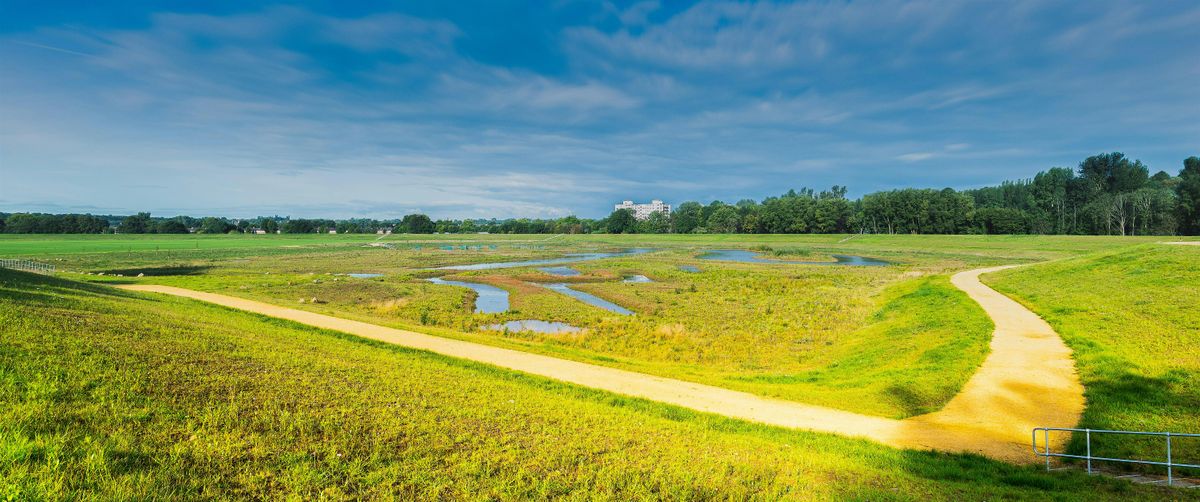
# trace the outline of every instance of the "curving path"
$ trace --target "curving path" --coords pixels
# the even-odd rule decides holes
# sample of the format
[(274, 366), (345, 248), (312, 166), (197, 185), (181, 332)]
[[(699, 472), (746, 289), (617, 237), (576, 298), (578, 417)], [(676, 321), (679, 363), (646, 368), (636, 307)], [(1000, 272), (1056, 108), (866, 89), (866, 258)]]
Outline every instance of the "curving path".
[(402, 330), (229, 296), (160, 285), (126, 285), (123, 289), (176, 295), (390, 343), (484, 363), (593, 388), (765, 424), (865, 438), (893, 446), (954, 452), (971, 452), (1022, 464), (1034, 461), (1029, 445), (1031, 428), (1038, 426), (1075, 427), (1084, 408), (1083, 389), (1076, 375), (1070, 351), (1043, 320), (1019, 304), (982, 284), (979, 275), (1009, 267), (996, 267), (958, 273), (952, 277), (952, 283), (980, 304), (995, 323), (990, 355), (958, 394), (939, 412), (900, 420), (869, 416), (823, 407), (773, 399), (738, 391)]

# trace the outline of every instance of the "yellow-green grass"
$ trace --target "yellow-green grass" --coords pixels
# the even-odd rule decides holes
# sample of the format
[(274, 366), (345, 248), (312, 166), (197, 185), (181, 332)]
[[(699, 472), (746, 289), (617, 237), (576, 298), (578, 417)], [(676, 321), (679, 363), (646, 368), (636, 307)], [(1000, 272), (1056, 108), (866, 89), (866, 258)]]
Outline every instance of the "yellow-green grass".
[(895, 450), (864, 441), (765, 427), (582, 388), (181, 299), (116, 291), (99, 286), (0, 270), (0, 498), (11, 500), (130, 499), (360, 499), (365, 498), (518, 500), (557, 497), (576, 499), (836, 499), (840, 500), (1109, 499), (1158, 499), (1199, 495), (1072, 473), (1045, 473), (1034, 467), (1017, 467), (976, 457)]
[[(982, 309), (948, 283), (945, 273), (951, 265), (926, 259), (890, 267), (859, 267), (745, 264), (696, 259), (699, 250), (668, 248), (652, 253), (570, 264), (584, 274), (567, 278), (548, 276), (534, 267), (463, 272), (388, 267), (384, 260), (411, 264), (420, 260), (413, 255), (443, 256), (442, 252), (359, 249), (246, 258), (239, 261), (217, 261), (196, 272), (184, 266), (111, 269), (127, 276), (145, 272), (151, 275), (138, 280), (231, 294), (361, 320), (731, 388), (759, 394), (889, 417), (904, 417), (937, 410), (955, 394), (985, 356), (991, 325)], [(449, 273), (452, 278), (492, 284), (510, 291), (511, 311), (501, 314), (473, 314), (473, 293), (463, 288), (431, 285), (421, 279), (435, 273)], [(527, 318), (565, 322), (587, 329), (577, 334), (544, 334), (525, 332), (479, 332), (479, 327), (498, 322)], [(619, 316), (535, 284), (554, 281), (576, 282), (576, 287), (636, 311), (637, 316)], [(304, 270), (376, 271), (399, 270), (377, 279), (357, 279), (323, 273), (299, 273)], [(622, 283), (622, 275), (642, 273), (657, 281), (646, 284)], [(681, 272), (679, 264), (699, 265), (700, 273)], [(827, 259), (827, 255), (811, 253), (811, 260)], [(489, 259), (478, 252), (473, 259)]]
[[(973, 267), (1071, 256), (1132, 246), (1144, 241), (1097, 237), (1004, 236), (657, 235), (521, 236), (389, 236), (381, 241), (396, 248), (367, 247), (361, 236), (313, 236), (294, 237), (296, 244), (274, 247), (68, 254), (54, 255), (69, 269), (149, 276), (139, 280), (230, 294), (372, 322), (622, 368), (886, 417), (905, 417), (936, 410), (957, 392), (985, 355), (990, 325), (981, 309), (945, 280), (950, 273)], [(434, 271), (430, 267), (486, 261), (509, 261), (632, 247), (650, 247), (655, 253), (571, 264), (585, 274), (570, 279), (547, 276), (533, 267), (470, 272)], [(742, 248), (823, 262), (838, 252), (893, 260), (897, 265), (880, 268), (745, 264), (696, 259), (705, 249)], [(437, 274), (495, 285), (510, 290), (512, 309), (504, 314), (473, 314), (474, 294), (467, 289), (427, 284), (422, 278)], [(577, 335), (478, 331), (481, 326), (514, 319), (560, 321), (587, 328)], [(528, 282), (575, 281), (576, 287), (631, 309), (638, 315), (624, 318)], [(387, 273), (385, 278), (362, 280), (330, 275), (351, 272)], [(621, 284), (622, 274), (648, 274), (656, 283)], [(231, 240), (286, 241), (294, 236), (227, 236)], [(698, 265), (700, 274), (679, 271), (680, 264)], [(463, 245), (484, 245), (484, 249), (462, 250)], [(130, 237), (154, 243), (156, 237)]]
[[(1019, 301), (1046, 319), (1073, 349), (1079, 372), (1086, 389), (1087, 406), (1080, 426), (1089, 428), (1165, 432), (1200, 433), (1200, 247), (1147, 244), (1124, 250), (1105, 252), (984, 276), (984, 281)], [(1166, 440), (1101, 435), (1093, 435), (1093, 453), (1097, 455), (1164, 461)], [(1200, 439), (1174, 438), (1173, 454), (1176, 462), (1200, 463)], [(1076, 453), (1085, 450), (1081, 435), (1070, 446)], [(1160, 473), (1163, 468), (1149, 468)]]

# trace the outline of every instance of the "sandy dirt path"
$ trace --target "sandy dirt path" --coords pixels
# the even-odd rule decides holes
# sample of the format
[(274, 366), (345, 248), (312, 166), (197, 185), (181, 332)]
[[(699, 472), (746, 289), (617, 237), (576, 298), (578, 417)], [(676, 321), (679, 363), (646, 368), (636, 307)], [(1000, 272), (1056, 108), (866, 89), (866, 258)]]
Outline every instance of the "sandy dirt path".
[(772, 399), (738, 391), (402, 330), (229, 296), (160, 285), (126, 285), (123, 289), (180, 296), (408, 347), (484, 363), (593, 388), (764, 424), (865, 438), (896, 447), (977, 453), (1010, 462), (1027, 463), (1035, 461), (1029, 446), (1031, 428), (1038, 426), (1074, 427), (1084, 407), (1083, 388), (1076, 375), (1069, 350), (1045, 322), (1019, 304), (982, 284), (978, 275), (1006, 267), (965, 271), (952, 277), (953, 284), (968, 293), (992, 318), (996, 327), (991, 344), (991, 353), (958, 395), (938, 412), (902, 420), (868, 416), (825, 407)]

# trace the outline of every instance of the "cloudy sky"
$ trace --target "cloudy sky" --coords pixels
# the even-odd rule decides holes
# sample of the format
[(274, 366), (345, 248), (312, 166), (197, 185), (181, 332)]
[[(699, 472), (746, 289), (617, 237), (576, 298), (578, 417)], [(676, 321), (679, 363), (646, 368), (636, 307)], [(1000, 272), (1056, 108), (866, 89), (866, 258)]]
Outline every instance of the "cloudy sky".
[(1175, 174), (1187, 155), (1200, 154), (1200, 2), (902, 1), (776, 3), (542, 2), (488, 0), (477, 2), (316, 2), (291, 5), (187, 1), (65, 2), (6, 0), (0, 4), (0, 211), (186, 214), (393, 217), (420, 210), (435, 217), (602, 216), (620, 199), (733, 200), (776, 195), (790, 188), (848, 185), (852, 195), (905, 186), (967, 188), (1028, 176), (1052, 166), (1075, 166), (1085, 155), (1117, 150)]

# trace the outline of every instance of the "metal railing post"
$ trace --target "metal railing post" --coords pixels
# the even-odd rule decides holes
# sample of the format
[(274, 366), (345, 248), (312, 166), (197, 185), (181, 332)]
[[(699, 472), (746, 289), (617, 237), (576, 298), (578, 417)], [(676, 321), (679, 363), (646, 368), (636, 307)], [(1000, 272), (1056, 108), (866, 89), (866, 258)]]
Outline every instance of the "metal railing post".
[(1090, 438), (1091, 432), (1090, 428), (1085, 430), (1086, 434), (1087, 452), (1087, 472), (1092, 475), (1092, 454), (1091, 443)]
[(1044, 445), (1046, 456), (1046, 469), (1049, 473), (1050, 469), (1050, 452), (1049, 433), (1049, 429), (1044, 429)]
[(1173, 483), (1173, 467), (1171, 447), (1171, 433), (1167, 431), (1166, 436), (1167, 467), (1168, 477), (1168, 486), (1171, 486)]

